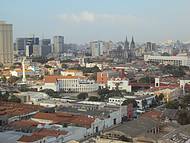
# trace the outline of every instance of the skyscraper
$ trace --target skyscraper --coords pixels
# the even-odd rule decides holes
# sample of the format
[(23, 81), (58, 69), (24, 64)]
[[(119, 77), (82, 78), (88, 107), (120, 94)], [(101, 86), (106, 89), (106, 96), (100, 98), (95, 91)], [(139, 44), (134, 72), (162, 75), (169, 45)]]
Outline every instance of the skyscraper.
[(46, 57), (47, 55), (51, 53), (51, 39), (43, 39), (40, 41), (41, 55), (42, 57)]
[(22, 56), (25, 55), (26, 44), (27, 38), (17, 38), (16, 41), (16, 48), (17, 54)]
[(53, 39), (53, 48), (52, 52), (56, 54), (60, 54), (64, 52), (64, 36), (54, 36)]
[(92, 41), (94, 42), (90, 42), (90, 45), (93, 58), (94, 57), (103, 56), (103, 52), (105, 47), (104, 46), (104, 45), (103, 41)]
[(12, 24), (7, 24), (6, 22), (2, 21), (0, 21), (0, 62), (3, 64), (9, 64), (13, 63), (13, 36)]
[(26, 56), (28, 56), (28, 57), (32, 55), (33, 53), (33, 46), (35, 45), (39, 45), (39, 38), (37, 37), (33, 37), (31, 38), (27, 38), (26, 45)]

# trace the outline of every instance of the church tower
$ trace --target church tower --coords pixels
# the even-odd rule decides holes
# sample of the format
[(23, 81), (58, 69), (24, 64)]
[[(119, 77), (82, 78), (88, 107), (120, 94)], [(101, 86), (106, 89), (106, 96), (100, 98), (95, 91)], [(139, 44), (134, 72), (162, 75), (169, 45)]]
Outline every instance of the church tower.
[(130, 46), (130, 50), (134, 50), (135, 48), (135, 44), (133, 36), (132, 39)]
[(126, 38), (124, 45), (124, 50), (123, 57), (125, 62), (129, 61), (128, 60), (129, 54), (129, 43), (127, 39), (127, 35)]

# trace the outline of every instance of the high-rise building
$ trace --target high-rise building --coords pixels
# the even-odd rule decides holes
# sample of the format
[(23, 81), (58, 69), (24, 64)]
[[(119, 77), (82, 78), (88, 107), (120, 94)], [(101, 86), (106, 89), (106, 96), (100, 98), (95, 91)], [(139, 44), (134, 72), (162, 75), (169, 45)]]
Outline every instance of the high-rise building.
[(13, 63), (13, 36), (12, 24), (7, 24), (6, 22), (2, 21), (0, 21), (0, 62), (3, 64), (9, 64)]
[(64, 36), (54, 36), (53, 39), (53, 48), (52, 52), (56, 54), (60, 54), (64, 52)]
[(103, 56), (104, 51), (103, 53), (105, 46), (104, 48), (104, 44), (103, 41), (92, 41), (94, 42), (90, 42), (91, 51), (92, 53), (92, 57), (94, 57)]
[(39, 38), (37, 37), (33, 37), (31, 38), (27, 38), (26, 41), (26, 51), (25, 49), (26, 54), (25, 52), (26, 56), (29, 56), (27, 57), (31, 56), (33, 53), (33, 46), (35, 45), (39, 45)]
[(25, 55), (26, 44), (27, 38), (17, 38), (16, 41), (16, 48), (17, 54), (22, 56)]
[(41, 55), (42, 57), (46, 57), (47, 55), (51, 53), (51, 39), (43, 39), (40, 41)]
[(146, 45), (145, 51), (148, 52), (154, 51), (156, 48), (156, 44), (151, 42), (147, 42)]

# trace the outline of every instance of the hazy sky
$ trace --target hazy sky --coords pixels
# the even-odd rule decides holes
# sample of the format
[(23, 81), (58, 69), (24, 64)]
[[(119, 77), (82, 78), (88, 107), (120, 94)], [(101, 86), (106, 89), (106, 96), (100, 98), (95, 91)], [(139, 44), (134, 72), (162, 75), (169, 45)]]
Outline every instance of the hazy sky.
[(162, 41), (171, 39), (175, 40), (178, 39), (184, 41), (190, 41), (190, 0), (0, 0), (0, 20), (4, 20), (14, 25), (14, 38), (19, 37), (30, 36), (34, 34), (39, 37), (50, 38), (55, 35), (64, 35), (67, 43), (73, 42), (76, 43), (80, 43), (87, 42), (91, 40), (114, 40), (112, 41), (124, 40), (126, 33), (131, 41), (132, 34), (137, 42), (151, 41)]

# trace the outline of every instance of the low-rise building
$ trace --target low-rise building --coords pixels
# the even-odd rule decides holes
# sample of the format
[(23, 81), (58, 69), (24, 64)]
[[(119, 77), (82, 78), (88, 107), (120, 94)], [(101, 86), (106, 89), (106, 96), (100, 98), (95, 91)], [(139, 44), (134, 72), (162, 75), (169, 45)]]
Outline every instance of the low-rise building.
[(83, 72), (79, 70), (63, 70), (65, 71), (61, 71), (61, 75), (64, 76), (83, 76)]
[(190, 57), (188, 56), (183, 55), (171, 56), (156, 56), (148, 55), (144, 55), (144, 61), (149, 62), (156, 62), (162, 64), (164, 64), (169, 65), (167, 64), (178, 66), (188, 66), (189, 68), (190, 64)]
[(111, 90), (115, 90), (116, 89), (121, 90), (125, 90), (127, 92), (131, 92), (132, 88), (131, 90), (131, 85), (129, 85), (129, 81), (127, 80), (123, 80), (119, 78), (114, 79), (108, 80), (107, 85), (110, 91)]
[(84, 77), (78, 76), (46, 76), (44, 81), (45, 83), (45, 85), (41, 88), (46, 89), (53, 89), (55, 91), (73, 92), (79, 93), (82, 92), (93, 92), (98, 90), (98, 84), (96, 84), (94, 80), (89, 80)]
[[(12, 71), (10, 71), (10, 72), (12, 76), (21, 77), (23, 75), (23, 71), (20, 69), (16, 69)], [(28, 76), (34, 76), (35, 74), (35, 72), (30, 69), (26, 69), (25, 71), (25, 75)]]

